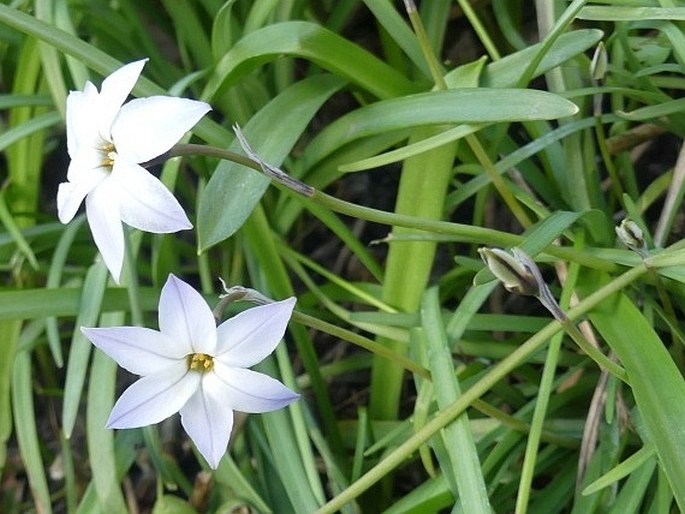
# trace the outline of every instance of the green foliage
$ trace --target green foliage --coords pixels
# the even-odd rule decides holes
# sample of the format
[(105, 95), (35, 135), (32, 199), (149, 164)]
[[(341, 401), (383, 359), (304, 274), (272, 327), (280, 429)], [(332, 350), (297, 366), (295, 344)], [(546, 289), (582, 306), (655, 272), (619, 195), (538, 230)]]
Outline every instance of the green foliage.
[[(685, 253), (682, 224), (685, 166), (680, 148), (685, 131), (685, 3), (681, 0), (505, 1), (432, 0), (407, 13), (388, 0), (199, 0), (131, 1), (38, 0), (0, 3), (0, 267), (0, 512), (127, 513), (132, 508), (157, 513), (300, 512), (498, 512), (535, 513), (668, 512), (685, 509), (685, 309)], [(303, 394), (286, 410), (238, 418), (229, 450), (216, 471), (208, 469), (174, 418), (151, 427), (114, 432), (103, 427), (116, 397), (132, 379), (82, 336), (79, 326), (156, 325), (159, 290), (170, 271), (194, 284), (214, 306), (222, 289), (215, 277), (256, 289), (275, 300), (295, 294), (299, 300), (286, 339), (260, 368)], [(150, 167), (176, 196), (195, 226), (193, 231), (155, 236), (127, 230), (128, 253), (121, 286), (110, 281), (82, 215), (66, 226), (57, 222), (55, 195), (69, 165), (64, 124), (67, 92), (96, 84), (123, 63), (150, 57), (134, 96), (171, 95), (207, 100), (214, 109), (172, 153)], [(477, 256), (480, 246), (519, 247), (534, 258), (565, 314), (555, 321), (535, 299), (505, 293)], [(627, 216), (644, 232), (647, 249), (641, 256), (619, 245), (613, 228)], [(592, 74), (591, 57), (601, 41), (609, 62), (603, 74)], [(232, 129), (236, 122), (262, 162), (247, 159)], [(591, 356), (577, 346), (592, 344), (615, 363)]]

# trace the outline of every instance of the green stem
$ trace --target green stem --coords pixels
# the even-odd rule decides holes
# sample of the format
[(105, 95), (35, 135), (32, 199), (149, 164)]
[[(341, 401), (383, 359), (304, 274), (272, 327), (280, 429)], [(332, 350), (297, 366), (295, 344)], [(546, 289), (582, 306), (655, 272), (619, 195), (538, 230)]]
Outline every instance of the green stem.
[[(388, 225), (416, 229), (434, 233), (454, 236), (455, 241), (507, 247), (519, 245), (525, 240), (522, 236), (487, 228), (390, 212), (363, 206), (341, 200), (313, 188), (290, 177), (288, 181), (283, 181), (281, 175), (275, 176), (273, 173), (267, 176), (281, 189), (289, 193), (297, 193), (296, 197), (305, 202), (312, 202), (338, 213), (368, 221)], [(178, 144), (165, 154), (145, 165), (151, 165), (175, 156), (194, 155), (203, 155), (235, 162), (257, 171), (264, 173), (264, 163), (234, 152), (215, 147), (195, 144)], [(595, 269), (614, 273), (618, 267), (615, 263), (569, 248), (550, 246), (545, 249), (545, 253), (561, 259), (574, 262)]]
[[(511, 211), (524, 228), (531, 226), (532, 222), (525, 212), (521, 205), (509, 189), (477, 137), (473, 134), (469, 134), (464, 138), (479, 162), (490, 178), (495, 188)], [(422, 22), (413, 1), (405, 0), (405, 4), (409, 18), (430, 69), (437, 89), (444, 90), (448, 88), (438, 61), (431, 47)], [(459, 2), (467, 17), (481, 37), (481, 40), (496, 61), (499, 55), (489, 39), (482, 35), (486, 33), (475, 14), (467, 3), (460, 0)], [(488, 49), (488, 43), (492, 46)]]
[(487, 30), (481, 22), (473, 8), (468, 0), (457, 0), (458, 3), (479, 39), (488, 53), (490, 58), (494, 61), (498, 61), (501, 57), (494, 43), (490, 37)]
[(431, 48), (431, 44), (422, 21), (413, 0), (405, 0), (405, 8), (424, 56), (428, 64), (432, 78), (438, 89), (443, 90), (448, 89), (447, 84), (444, 78), (444, 72), (439, 62)]
[(523, 227), (527, 228), (531, 226), (532, 222), (519, 202), (508, 187), (492, 161), (478, 139), (474, 134), (467, 134), (466, 139), (469, 146), (474, 153), (479, 162), (488, 175), (493, 185), (509, 209)]
[[(500, 422), (504, 426), (524, 434), (532, 434), (532, 425), (500, 410), (488, 403), (480, 399), (473, 401), (471, 407), (485, 415)], [(579, 445), (578, 440), (572, 437), (559, 435), (549, 430), (542, 430), (539, 434), (539, 440), (546, 442), (565, 448), (577, 449)]]
[(430, 379), (430, 372), (425, 368), (403, 355), (399, 354), (382, 344), (348, 330), (298, 311), (294, 311), (292, 317), (293, 320), (309, 327), (334, 336), (347, 341), (401, 366), (405, 370), (415, 373), (426, 379)]
[(528, 510), (532, 484), (542, 435), (542, 430), (549, 403), (563, 338), (560, 333), (551, 340), (546, 357), (537, 397), (530, 431), (526, 446), (516, 501), (515, 514), (526, 514)]
[(140, 292), (138, 278), (135, 264), (137, 252), (132, 246), (130, 235), (128, 230), (124, 230), (125, 254), (125, 261), (124, 270), (125, 274), (120, 284), (126, 287), (129, 300), (132, 324), (136, 326), (143, 326), (143, 310), (140, 301)]
[(581, 349), (601, 367), (624, 382), (628, 383), (628, 378), (625, 369), (605, 355), (597, 348), (591, 344), (574, 323), (567, 318), (559, 320), (566, 333), (576, 342)]
[(605, 132), (601, 120), (601, 113), (597, 113), (595, 116), (595, 133), (599, 150), (605, 167), (609, 175), (611, 181), (611, 185), (614, 195), (619, 203), (622, 201), (623, 194), (624, 192), (615, 166), (612, 159), (607, 145)]
[[(386, 457), (348, 488), (319, 509), (318, 514), (332, 514), (357, 497), (399, 465), (405, 462), (409, 456), (462, 413), (477, 399), (482, 396), (517, 367), (541, 349), (562, 327), (558, 320), (550, 323), (530, 338), (493, 368), (487, 374), (447, 408), (441, 411), (422, 428)], [(631, 269), (587, 297), (568, 312), (569, 319), (574, 320), (585, 314), (604, 300), (628, 286), (646, 272), (646, 267), (642, 265)]]
[(671, 340), (680, 343), (673, 345), (671, 352), (676, 363), (681, 370), (685, 368), (685, 358), (684, 349), (685, 341), (680, 330), (675, 311), (670, 298), (668, 295), (661, 277), (655, 269), (648, 266), (648, 271), (649, 275), (653, 280), (663, 309), (665, 318), (671, 334)]

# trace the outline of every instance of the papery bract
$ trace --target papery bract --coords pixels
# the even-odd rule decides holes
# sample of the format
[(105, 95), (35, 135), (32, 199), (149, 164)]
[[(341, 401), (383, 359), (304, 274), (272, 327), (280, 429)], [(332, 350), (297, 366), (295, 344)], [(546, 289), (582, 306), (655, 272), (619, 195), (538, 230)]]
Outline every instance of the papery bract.
[(124, 104), (140, 75), (147, 60), (141, 60), (126, 65), (114, 72), (103, 81), (100, 92), (88, 81), (82, 91), (72, 91), (67, 98), (67, 146), (71, 160), (67, 173), (67, 182), (60, 184), (57, 195), (58, 217), (62, 223), (69, 223), (85, 198), (88, 221), (96, 244), (115, 281), (119, 281), (125, 252), (122, 222), (141, 230), (157, 233), (167, 233), (193, 228), (179, 203), (163, 184), (140, 165), (166, 152), (212, 108), (206, 103), (188, 99), (164, 96), (134, 99)]
[(295, 304), (295, 298), (251, 308), (223, 322), (217, 327), (211, 310), (200, 294), (187, 284), (171, 274), (162, 290), (159, 305), (159, 331), (140, 327), (81, 328), (82, 332), (97, 347), (129, 371), (142, 377), (124, 392), (114, 406), (107, 423), (109, 428), (135, 428), (159, 422), (179, 411), (183, 426), (211, 467), (216, 468), (226, 451), (233, 423), (233, 410), (250, 413), (266, 412), (282, 408), (300, 396), (270, 376), (247, 369), (271, 354), (283, 336)]

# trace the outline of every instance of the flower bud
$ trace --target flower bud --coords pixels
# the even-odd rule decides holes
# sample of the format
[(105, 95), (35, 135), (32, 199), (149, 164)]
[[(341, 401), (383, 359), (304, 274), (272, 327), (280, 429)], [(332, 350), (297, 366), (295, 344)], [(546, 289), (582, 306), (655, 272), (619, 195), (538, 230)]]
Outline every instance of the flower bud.
[(643, 236), (643, 232), (637, 224), (628, 218), (624, 218), (620, 225), (615, 228), (616, 234), (625, 246), (641, 255), (645, 254), (646, 250), (646, 243)]
[(528, 263), (512, 255), (504, 250), (496, 248), (480, 248), (478, 251), (486, 265), (495, 276), (501, 281), (503, 285), (508, 291), (529, 296), (536, 296), (541, 292), (534, 272), (530, 268)]
[(602, 82), (605, 78), (608, 66), (608, 57), (606, 49), (603, 43), (600, 40), (595, 50), (590, 67), (590, 72), (592, 80), (596, 82)]

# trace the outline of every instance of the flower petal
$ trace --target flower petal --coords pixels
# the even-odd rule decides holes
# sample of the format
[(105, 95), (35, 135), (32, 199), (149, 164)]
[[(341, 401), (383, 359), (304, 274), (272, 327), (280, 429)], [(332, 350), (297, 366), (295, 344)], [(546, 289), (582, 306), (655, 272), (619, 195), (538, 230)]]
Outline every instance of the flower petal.
[(97, 90), (92, 83), (87, 82), (83, 91), (71, 91), (67, 97), (66, 109), (67, 148), (69, 156), (73, 159), (84, 149), (97, 147), (100, 141), (99, 130), (99, 121), (97, 116), (93, 113), (99, 109), (100, 101)]
[(249, 367), (259, 362), (272, 353), (282, 338), (296, 302), (296, 298), (292, 297), (285, 300), (266, 305), (251, 308), (223, 322), (217, 329), (217, 349), (216, 356), (225, 364), (235, 367)]
[(180, 359), (187, 366), (185, 359), (188, 353), (187, 348), (181, 345), (177, 341), (155, 330), (140, 327), (124, 326), (120, 327), (92, 328), (81, 327), (81, 331), (94, 345), (113, 359), (122, 367), (132, 373), (139, 375), (149, 375), (158, 373), (177, 364)]
[(101, 182), (107, 177), (107, 173), (101, 169), (97, 169), (88, 174), (84, 175), (82, 179), (75, 182), (64, 182), (59, 185), (57, 195), (57, 199), (58, 217), (61, 222), (66, 224), (74, 217), (85, 197)]
[(118, 191), (110, 186), (109, 178), (99, 184), (86, 198), (86, 212), (91, 231), (95, 242), (102, 257), (114, 280), (118, 283), (123, 265), (124, 253), (124, 236), (118, 210)]
[(112, 167), (103, 166), (104, 155), (102, 151), (90, 147), (86, 147), (81, 149), (77, 155), (71, 159), (67, 172), (67, 180), (71, 182), (76, 182), (84, 180), (93, 180), (93, 175), (104, 177), (109, 176)]
[(108, 141), (112, 141), (112, 126), (122, 106), (134, 87), (148, 59), (143, 59), (123, 66), (104, 79), (101, 86), (97, 116), (99, 123), (99, 133), (102, 138)]
[(195, 289), (172, 274), (170, 274), (161, 292), (159, 304), (159, 323), (160, 331), (172, 338), (178, 339), (191, 347), (194, 352), (214, 355), (216, 347), (216, 325), (214, 317), (207, 303)]
[(220, 383), (213, 387), (218, 391), (222, 391), (218, 395), (235, 410), (248, 413), (256, 413), (272, 411), (282, 408), (298, 399), (300, 395), (289, 389), (279, 381), (265, 374), (247, 369), (231, 367), (215, 360), (214, 374), (209, 374), (203, 384), (209, 382), (210, 377)]
[(112, 137), (118, 153), (131, 162), (142, 163), (150, 160), (167, 151), (207, 113), (212, 109), (207, 103), (188, 99), (165, 96), (154, 96), (145, 98), (134, 99), (123, 106), (113, 123), (112, 130)]
[(131, 226), (147, 232), (162, 233), (168, 233), (193, 228), (191, 224), (179, 203), (164, 185), (156, 178), (139, 165), (122, 161), (118, 158), (113, 167), (112, 179), (116, 181), (121, 192), (119, 208), (119, 214), (122, 221)]
[(199, 387), (201, 375), (197, 373), (189, 373), (184, 362), (180, 362), (179, 364), (160, 373), (143, 377), (126, 389), (114, 406), (107, 422), (107, 428), (136, 428), (160, 422), (180, 410)]
[(211, 375), (206, 375), (199, 390), (189, 399), (180, 411), (182, 424), (184, 428), (200, 452), (207, 461), (211, 468), (216, 469), (227, 450), (233, 424), (233, 411), (227, 407), (224, 399), (216, 395), (214, 391), (205, 389), (206, 378)]

